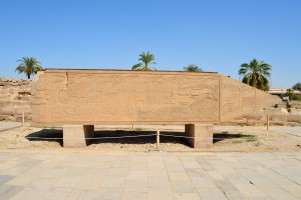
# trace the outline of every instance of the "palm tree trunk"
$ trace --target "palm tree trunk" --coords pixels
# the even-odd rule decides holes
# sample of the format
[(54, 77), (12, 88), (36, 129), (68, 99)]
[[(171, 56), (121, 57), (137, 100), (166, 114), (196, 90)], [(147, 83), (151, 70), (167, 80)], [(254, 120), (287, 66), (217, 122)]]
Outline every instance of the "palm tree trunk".
[(27, 74), (27, 78), (30, 79), (30, 74)]

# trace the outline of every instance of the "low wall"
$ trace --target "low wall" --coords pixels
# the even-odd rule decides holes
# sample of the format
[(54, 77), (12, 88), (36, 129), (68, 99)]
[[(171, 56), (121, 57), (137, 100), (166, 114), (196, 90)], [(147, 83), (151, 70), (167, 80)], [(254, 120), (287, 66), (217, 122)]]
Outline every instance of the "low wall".
[(267, 116), (269, 116), (270, 125), (273, 126), (301, 126), (301, 102), (281, 102), (272, 107), (268, 107), (263, 109), (260, 111), (249, 114), (242, 117), (238, 118), (235, 119), (221, 124), (224, 125), (247, 125), (252, 126), (257, 125), (259, 126), (266, 125), (267, 120)]
[(276, 103), (275, 108), (267, 108), (263, 110), (263, 112), (265, 116), (268, 115), (270, 116), (270, 123), (271, 125), (294, 126), (301, 126), (301, 102), (283, 102), (278, 104), (277, 105)]
[(14, 79), (8, 78), (0, 78), (0, 121), (16, 121), (21, 122), (22, 120), (22, 114), (24, 110), (25, 117), (25, 121), (31, 121), (31, 85), (31, 80)]

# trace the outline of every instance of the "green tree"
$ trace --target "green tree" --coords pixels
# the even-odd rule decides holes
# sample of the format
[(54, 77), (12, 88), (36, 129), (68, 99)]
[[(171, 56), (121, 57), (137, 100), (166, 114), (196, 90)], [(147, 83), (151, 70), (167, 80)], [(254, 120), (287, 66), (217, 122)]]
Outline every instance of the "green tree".
[(22, 57), (22, 59), (16, 61), (21, 63), (16, 67), (15, 71), (18, 71), (19, 75), (20, 73), (24, 73), (26, 74), (28, 79), (30, 79), (30, 77), (32, 74), (36, 74), (39, 70), (40, 71), (44, 69), (40, 66), (41, 63), (36, 59), (32, 57)]
[(295, 94), (293, 89), (287, 89), (287, 92), (284, 94), (280, 96), (283, 97), (288, 96), (290, 100), (296, 100), (300, 101), (301, 99), (301, 95), (299, 94)]
[(139, 61), (143, 62), (141, 63), (139, 63), (132, 66), (132, 70), (156, 70), (156, 68), (148, 66), (150, 65), (148, 64), (156, 64), (155, 60), (154, 55), (148, 52), (147, 53), (143, 52), (138, 56), (140, 56)]
[(299, 82), (295, 84), (292, 88), (292, 89), (296, 90), (301, 91), (301, 83)]
[(244, 63), (240, 66), (240, 70), (238, 72), (239, 75), (244, 75), (242, 82), (250, 85), (251, 86), (258, 88), (258, 89), (266, 91), (269, 90), (269, 82), (268, 78), (270, 77), (271, 66), (263, 61), (260, 61), (260, 62), (255, 59), (254, 59), (249, 62), (251, 63)]
[(202, 72), (203, 70), (196, 65), (194, 64), (190, 64), (184, 67), (183, 68), (184, 71), (193, 72)]

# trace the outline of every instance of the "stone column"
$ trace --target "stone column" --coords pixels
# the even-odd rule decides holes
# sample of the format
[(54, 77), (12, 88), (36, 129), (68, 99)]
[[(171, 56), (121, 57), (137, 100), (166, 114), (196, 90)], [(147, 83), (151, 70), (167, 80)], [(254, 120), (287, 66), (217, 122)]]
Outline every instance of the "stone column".
[(197, 137), (195, 138), (188, 138), (188, 141), (193, 148), (204, 148), (212, 146), (213, 142), (213, 124), (185, 124), (185, 132), (188, 137)]
[(85, 147), (91, 143), (91, 140), (87, 139), (88, 138), (94, 137), (94, 125), (64, 125), (63, 128), (63, 146), (66, 147), (72, 148)]

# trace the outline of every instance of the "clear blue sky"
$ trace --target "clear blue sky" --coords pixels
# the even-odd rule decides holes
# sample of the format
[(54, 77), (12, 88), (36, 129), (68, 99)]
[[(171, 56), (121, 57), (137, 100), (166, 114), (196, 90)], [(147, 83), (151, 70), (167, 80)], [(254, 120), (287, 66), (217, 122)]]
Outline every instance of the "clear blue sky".
[(290, 87), (294, 84), (301, 81), (301, 0), (206, 0), (152, 0), (148, 1), (138, 0), (33, 0), (0, 0), (0, 77), (13, 77), (26, 78), (24, 74), (18, 75), (15, 71), (17, 64), (16, 60), (24, 56), (34, 57), (41, 61), (44, 68), (85, 68), (114, 69), (130, 69), (132, 65), (138, 63), (138, 56), (142, 51), (154, 53), (157, 64), (154, 66), (160, 70), (182, 70), (186, 64), (196, 64), (205, 71), (215, 71), (239, 79), (237, 72), (241, 64), (255, 58), (262, 60), (272, 65), (272, 87)]

